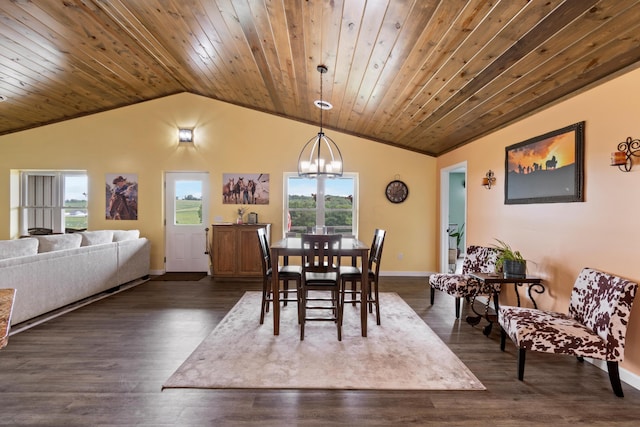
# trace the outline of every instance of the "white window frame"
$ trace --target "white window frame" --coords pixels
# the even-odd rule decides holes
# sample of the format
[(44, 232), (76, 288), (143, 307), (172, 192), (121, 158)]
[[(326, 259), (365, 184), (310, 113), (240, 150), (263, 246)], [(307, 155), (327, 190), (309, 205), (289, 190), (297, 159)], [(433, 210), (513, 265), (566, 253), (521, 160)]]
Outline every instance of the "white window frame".
[[(326, 181), (333, 178), (318, 177), (316, 179), (316, 227), (321, 228), (325, 227), (325, 211), (324, 207), (325, 185)], [(353, 179), (354, 183), (352, 207), (352, 232), (354, 237), (358, 238), (359, 211), (358, 207), (359, 191), (359, 177), (358, 173), (349, 173), (345, 172), (342, 177)], [(286, 237), (287, 229), (289, 208), (288, 204), (289, 200), (289, 179), (298, 177), (298, 172), (285, 172), (283, 175), (284, 198), (283, 196), (283, 237)]]
[[(83, 176), (87, 177), (87, 171), (53, 171), (28, 170), (20, 172), (20, 235), (29, 235), (28, 230), (31, 226), (40, 226), (46, 228), (51, 228), (53, 233), (65, 233), (65, 211), (70, 209), (77, 210), (81, 210), (86, 212), (88, 222), (88, 208), (71, 208), (65, 207), (65, 181), (66, 177)], [(49, 197), (45, 197), (44, 203), (29, 203), (30, 197), (30, 191), (43, 191), (42, 187), (30, 190), (29, 178), (34, 176), (51, 177), (52, 180)], [(31, 209), (40, 209), (45, 217), (44, 223), (38, 224), (29, 224), (28, 214)]]

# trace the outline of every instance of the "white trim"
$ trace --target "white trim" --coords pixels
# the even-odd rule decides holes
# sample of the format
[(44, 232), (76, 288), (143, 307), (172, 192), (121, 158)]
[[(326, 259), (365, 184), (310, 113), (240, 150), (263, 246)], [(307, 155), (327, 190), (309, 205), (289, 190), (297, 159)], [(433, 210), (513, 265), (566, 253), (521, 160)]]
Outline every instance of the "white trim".
[(426, 280), (430, 274), (434, 274), (433, 272), (421, 271), (380, 271), (379, 276), (394, 277), (424, 277)]
[[(439, 232), (440, 272), (444, 273), (448, 272), (448, 247), (449, 247), (447, 230), (449, 222), (449, 189), (450, 185), (449, 178), (449, 174), (453, 172), (464, 172), (466, 181), (467, 171), (467, 161), (462, 162), (440, 169), (440, 220), (438, 234)], [(466, 188), (465, 186), (465, 224), (467, 215)]]
[[(637, 390), (640, 390), (640, 375), (631, 372), (621, 367), (619, 369), (620, 377), (621, 381), (634, 388)], [(584, 360), (590, 363), (599, 368), (605, 372), (608, 372), (606, 361), (588, 358), (584, 358)]]

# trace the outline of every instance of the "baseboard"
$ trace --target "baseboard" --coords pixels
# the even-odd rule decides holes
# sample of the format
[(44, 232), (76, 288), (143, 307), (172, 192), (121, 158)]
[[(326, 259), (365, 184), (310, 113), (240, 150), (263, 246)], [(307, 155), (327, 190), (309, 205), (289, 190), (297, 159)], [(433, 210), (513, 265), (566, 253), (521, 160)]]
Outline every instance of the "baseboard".
[(426, 279), (433, 272), (419, 271), (380, 271), (379, 276), (396, 277), (423, 277)]
[[(625, 383), (635, 389), (640, 390), (640, 376), (620, 367), (619, 369), (620, 379)], [(607, 365), (606, 361), (588, 358), (584, 358), (584, 360), (596, 366), (602, 370), (608, 373)]]

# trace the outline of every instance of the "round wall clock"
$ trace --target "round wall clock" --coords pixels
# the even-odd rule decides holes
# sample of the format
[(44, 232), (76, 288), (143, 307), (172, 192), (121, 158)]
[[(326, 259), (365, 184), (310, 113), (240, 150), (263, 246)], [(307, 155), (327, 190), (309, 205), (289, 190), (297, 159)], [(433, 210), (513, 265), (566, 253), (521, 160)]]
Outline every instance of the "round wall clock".
[(403, 181), (399, 180), (393, 180), (387, 185), (386, 190), (386, 196), (389, 201), (393, 203), (401, 203), (405, 201), (408, 196), (409, 191), (407, 185)]

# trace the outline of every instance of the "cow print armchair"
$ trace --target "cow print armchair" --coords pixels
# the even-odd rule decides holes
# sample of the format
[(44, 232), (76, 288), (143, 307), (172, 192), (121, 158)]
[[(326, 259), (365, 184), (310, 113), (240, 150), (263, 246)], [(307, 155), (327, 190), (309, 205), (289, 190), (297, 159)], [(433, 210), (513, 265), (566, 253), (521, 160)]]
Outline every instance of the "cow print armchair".
[(499, 252), (496, 248), (471, 245), (467, 248), (466, 256), (463, 262), (461, 274), (449, 274), (445, 273), (437, 274), (433, 274), (429, 277), (430, 293), (430, 302), (433, 306), (435, 297), (435, 290), (439, 290), (455, 297), (455, 310), (456, 318), (460, 318), (460, 310), (461, 298), (469, 299), (476, 295), (492, 295), (494, 290), (499, 292), (500, 288), (500, 284), (495, 284), (490, 287), (471, 277), (470, 274), (475, 272), (494, 273)]
[(540, 352), (573, 355), (582, 363), (584, 357), (606, 361), (611, 385), (616, 396), (624, 397), (619, 376), (618, 363), (623, 360), (626, 331), (631, 309), (637, 289), (637, 283), (590, 268), (584, 268), (575, 282), (571, 296), (568, 314), (511, 306), (501, 306), (499, 310), (499, 323), (501, 327), (501, 351), (505, 349), (506, 336), (510, 337), (518, 349), (518, 379), (523, 381), (525, 356), (527, 350)]

